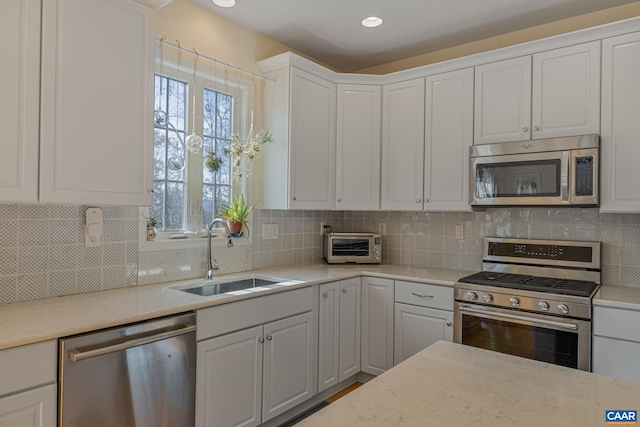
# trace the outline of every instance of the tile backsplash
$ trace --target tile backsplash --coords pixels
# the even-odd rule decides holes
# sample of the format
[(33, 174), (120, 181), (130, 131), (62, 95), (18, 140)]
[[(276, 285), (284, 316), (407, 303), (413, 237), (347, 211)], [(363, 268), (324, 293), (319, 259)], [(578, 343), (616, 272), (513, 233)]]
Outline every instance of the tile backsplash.
[(84, 247), (84, 231), (86, 206), (0, 204), (0, 303), (35, 299), (137, 285), (138, 208), (134, 207), (102, 207), (104, 218), (103, 243), (100, 247), (88, 248)]
[[(387, 234), (383, 239), (384, 262), (423, 267), (449, 268), (473, 271), (481, 268), (482, 237), (489, 236), (566, 240), (590, 240), (603, 242), (602, 269), (603, 283), (628, 286), (640, 286), (640, 214), (599, 214), (597, 208), (528, 208), (492, 209), (484, 211), (459, 213), (437, 212), (378, 212), (255, 210), (251, 228), (251, 244), (215, 251), (221, 274), (322, 260), (322, 240), (319, 223), (325, 222), (336, 231), (376, 231), (379, 223), (387, 223)], [(134, 207), (103, 207), (104, 225), (103, 246), (95, 248), (85, 248), (83, 234), (86, 206), (0, 204), (0, 304), (10, 302), (201, 277), (204, 271), (204, 249), (137, 253), (138, 209)], [(271, 240), (262, 239), (262, 224), (278, 224), (278, 238)], [(464, 239), (455, 239), (455, 226), (464, 226)]]

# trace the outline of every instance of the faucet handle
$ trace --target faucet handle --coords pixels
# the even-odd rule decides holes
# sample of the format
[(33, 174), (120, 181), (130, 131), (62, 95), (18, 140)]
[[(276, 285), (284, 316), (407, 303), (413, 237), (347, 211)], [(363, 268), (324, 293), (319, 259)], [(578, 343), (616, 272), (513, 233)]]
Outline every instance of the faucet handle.
[(212, 261), (212, 268), (214, 271), (218, 271), (219, 270), (219, 266), (216, 259), (214, 258)]

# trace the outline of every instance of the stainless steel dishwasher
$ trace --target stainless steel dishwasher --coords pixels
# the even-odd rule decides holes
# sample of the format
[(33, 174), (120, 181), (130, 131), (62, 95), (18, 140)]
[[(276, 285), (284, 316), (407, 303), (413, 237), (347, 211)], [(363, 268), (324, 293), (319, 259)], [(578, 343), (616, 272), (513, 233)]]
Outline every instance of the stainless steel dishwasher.
[(194, 427), (195, 361), (195, 314), (191, 313), (60, 339), (60, 370), (59, 427)]

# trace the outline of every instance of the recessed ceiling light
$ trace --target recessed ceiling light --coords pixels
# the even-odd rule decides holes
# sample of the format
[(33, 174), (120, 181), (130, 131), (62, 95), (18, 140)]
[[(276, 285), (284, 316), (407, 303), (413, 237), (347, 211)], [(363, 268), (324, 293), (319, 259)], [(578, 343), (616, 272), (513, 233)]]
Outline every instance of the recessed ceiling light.
[(213, 3), (221, 7), (231, 7), (235, 5), (237, 1), (233, 0), (213, 0)]
[(382, 19), (378, 17), (372, 16), (373, 17), (369, 17), (365, 18), (362, 22), (362, 25), (370, 28), (379, 26), (383, 23)]

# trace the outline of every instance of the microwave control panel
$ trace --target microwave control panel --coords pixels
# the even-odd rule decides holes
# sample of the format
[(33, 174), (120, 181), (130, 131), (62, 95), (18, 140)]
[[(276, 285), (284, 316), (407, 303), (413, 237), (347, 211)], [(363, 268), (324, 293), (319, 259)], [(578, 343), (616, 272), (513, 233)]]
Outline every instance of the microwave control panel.
[(594, 164), (593, 166), (594, 160), (593, 156), (576, 157), (575, 174), (576, 185), (575, 188), (576, 196), (592, 196), (594, 191), (593, 172)]

